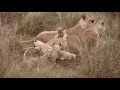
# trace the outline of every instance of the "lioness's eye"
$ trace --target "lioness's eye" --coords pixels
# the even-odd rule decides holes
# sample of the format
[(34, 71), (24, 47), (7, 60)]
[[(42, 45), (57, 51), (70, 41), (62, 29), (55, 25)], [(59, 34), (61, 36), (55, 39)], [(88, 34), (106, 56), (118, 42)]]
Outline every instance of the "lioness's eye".
[(90, 20), (90, 22), (94, 23), (94, 20)]

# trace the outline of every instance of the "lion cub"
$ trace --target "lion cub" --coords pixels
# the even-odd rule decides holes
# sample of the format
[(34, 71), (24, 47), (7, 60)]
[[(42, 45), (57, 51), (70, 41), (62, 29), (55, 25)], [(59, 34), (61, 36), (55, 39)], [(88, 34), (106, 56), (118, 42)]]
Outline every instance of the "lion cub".
[[(57, 31), (58, 32), (57, 35), (46, 44), (42, 42), (38, 41), (34, 42), (35, 45), (37, 49), (38, 49), (38, 48), (42, 50), (43, 52), (44, 53), (46, 54), (48, 58), (50, 58), (52, 62), (56, 62), (57, 59), (66, 60), (74, 60), (76, 57), (76, 55), (69, 52), (66, 52), (61, 50), (61, 46), (62, 46), (64, 40), (67, 44), (66, 37), (67, 39), (67, 34), (66, 33), (62, 27), (59, 27)], [(41, 48), (43, 45), (45, 47)], [(57, 41), (61, 41), (62, 42), (57, 42)], [(46, 49), (43, 51), (43, 48)], [(50, 45), (52, 46), (49, 46)]]
[(51, 54), (51, 60), (52, 62), (56, 62), (57, 59), (64, 60), (74, 60), (76, 57), (76, 55), (69, 52), (64, 51), (60, 50), (60, 46), (54, 44), (53, 48), (54, 48), (53, 52)]
[(62, 37), (65, 41), (67, 37), (66, 30), (65, 32), (64, 28), (60, 27), (57, 29), (57, 35), (53, 38), (59, 38)]
[(49, 45), (37, 40), (37, 41), (34, 42), (35, 46), (36, 46), (35, 49), (39, 49), (45, 54), (43, 55), (52, 61), (52, 62), (56, 62), (57, 59), (66, 60), (74, 60), (76, 57), (76, 55), (71, 53), (60, 50), (60, 46), (56, 44), (53, 45), (53, 47), (49, 46)]
[(74, 60), (76, 57), (76, 55), (72, 53), (63, 51), (59, 51), (59, 58), (62, 60)]
[(51, 46), (44, 43), (40, 41), (36, 40), (34, 42), (35, 47), (34, 48), (35, 50), (39, 50), (40, 51), (44, 54), (48, 53), (48, 52), (53, 50), (53, 48)]
[(47, 42), (47, 44), (53, 47), (54, 44), (59, 44), (61, 49), (61, 50), (66, 51), (68, 51), (67, 39), (67, 35), (65, 30), (63, 29), (65, 28), (60, 27), (58, 28), (57, 29), (57, 33), (52, 39)]

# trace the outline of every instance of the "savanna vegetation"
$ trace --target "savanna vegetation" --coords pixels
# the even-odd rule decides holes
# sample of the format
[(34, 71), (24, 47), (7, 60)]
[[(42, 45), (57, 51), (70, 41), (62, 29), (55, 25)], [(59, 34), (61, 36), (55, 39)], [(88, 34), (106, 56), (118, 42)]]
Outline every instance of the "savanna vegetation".
[[(120, 14), (117, 12), (112, 12), (114, 13), (108, 12), (1, 12), (0, 15), (0, 77), (3, 78), (119, 78), (120, 76)], [(30, 54), (27, 58), (27, 60), (23, 60), (23, 55), (25, 51), (25, 48), (32, 45), (34, 43), (21, 43), (21, 40), (29, 40), (34, 37), (39, 33), (43, 31), (51, 31), (60, 26), (67, 28), (74, 26), (79, 20), (81, 15), (83, 15), (84, 14), (92, 14), (94, 15), (96, 20), (100, 20), (101, 19), (105, 21), (106, 29), (105, 33), (101, 38), (100, 42), (90, 53), (86, 50), (82, 53), (80, 58), (77, 58), (73, 61), (57, 61), (56, 63), (52, 63), (48, 62), (45, 58), (38, 58), (35, 56)]]

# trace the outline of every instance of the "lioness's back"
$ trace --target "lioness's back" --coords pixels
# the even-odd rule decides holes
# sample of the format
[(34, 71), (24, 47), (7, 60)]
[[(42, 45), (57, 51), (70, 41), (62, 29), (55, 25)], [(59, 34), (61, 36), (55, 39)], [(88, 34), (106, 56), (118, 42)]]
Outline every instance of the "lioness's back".
[(45, 43), (54, 37), (57, 33), (57, 31), (45, 31), (43, 32), (42, 32), (35, 37), (36, 40), (39, 40)]

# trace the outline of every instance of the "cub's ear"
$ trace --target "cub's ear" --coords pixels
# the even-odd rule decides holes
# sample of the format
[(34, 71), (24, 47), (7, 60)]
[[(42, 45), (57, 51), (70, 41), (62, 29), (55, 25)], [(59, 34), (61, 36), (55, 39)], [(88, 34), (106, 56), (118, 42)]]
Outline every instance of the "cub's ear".
[(64, 28), (63, 27), (59, 27), (58, 29), (57, 27), (57, 32), (62, 31), (64, 31)]
[(86, 19), (86, 15), (82, 15), (82, 19)]

